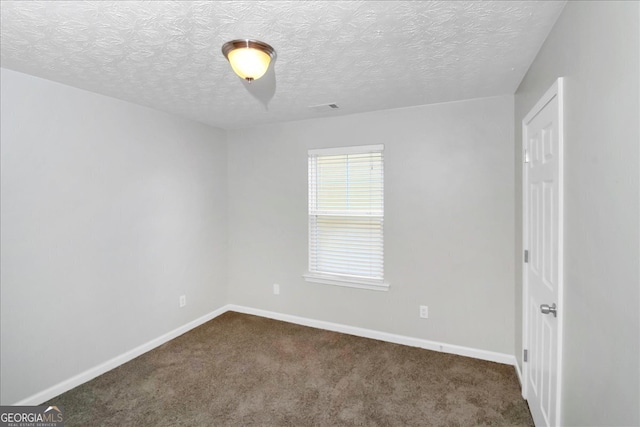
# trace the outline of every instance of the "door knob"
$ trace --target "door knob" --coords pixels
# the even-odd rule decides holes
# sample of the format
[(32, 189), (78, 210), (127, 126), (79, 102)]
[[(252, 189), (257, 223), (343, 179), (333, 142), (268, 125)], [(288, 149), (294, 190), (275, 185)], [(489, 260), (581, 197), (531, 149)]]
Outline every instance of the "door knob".
[(550, 306), (547, 304), (542, 304), (540, 307), (540, 309), (543, 314), (547, 314), (551, 313), (555, 316), (553, 317), (557, 317), (557, 307), (555, 303), (554, 303)]

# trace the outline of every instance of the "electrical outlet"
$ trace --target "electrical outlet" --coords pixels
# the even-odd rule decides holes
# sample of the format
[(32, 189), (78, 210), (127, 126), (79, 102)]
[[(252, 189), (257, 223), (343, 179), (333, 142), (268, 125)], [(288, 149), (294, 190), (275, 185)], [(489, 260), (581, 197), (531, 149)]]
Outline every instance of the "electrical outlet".
[(420, 318), (428, 318), (428, 306), (422, 305), (420, 306), (419, 307), (419, 314)]
[(275, 295), (279, 295), (280, 293), (280, 285), (278, 284), (273, 284), (273, 294)]
[(179, 307), (181, 308), (185, 306), (186, 306), (186, 295), (181, 295), (179, 298)]

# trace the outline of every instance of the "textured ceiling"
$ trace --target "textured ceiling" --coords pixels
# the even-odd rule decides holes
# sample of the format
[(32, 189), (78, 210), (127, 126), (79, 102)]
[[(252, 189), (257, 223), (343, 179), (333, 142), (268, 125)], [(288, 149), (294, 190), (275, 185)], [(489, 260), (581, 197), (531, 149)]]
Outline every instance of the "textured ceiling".
[[(1, 66), (162, 110), (228, 130), (260, 124), (394, 108), (513, 93), (566, 2), (547, 1), (386, 1), (382, 2), (346, 1), (232, 1), (1, 1)], [(234, 38), (256, 38), (274, 46), (278, 56), (266, 75), (249, 85), (235, 75), (220, 50), (223, 43)], [(339, 109), (308, 108), (329, 103), (339, 104)]]

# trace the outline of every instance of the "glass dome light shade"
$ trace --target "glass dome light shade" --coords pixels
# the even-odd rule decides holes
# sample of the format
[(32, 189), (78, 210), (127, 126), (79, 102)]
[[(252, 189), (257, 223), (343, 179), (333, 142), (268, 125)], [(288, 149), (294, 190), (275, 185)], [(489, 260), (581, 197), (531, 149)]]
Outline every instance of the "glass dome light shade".
[(258, 79), (266, 73), (272, 59), (275, 55), (275, 50), (270, 46), (265, 43), (252, 40), (235, 40), (224, 44), (222, 51), (225, 56), (226, 56), (236, 74), (243, 79), (250, 81)]
[(234, 72), (243, 79), (255, 80), (263, 76), (266, 72), (269, 66), (271, 59), (269, 55), (259, 50), (250, 48), (240, 48), (231, 51), (228, 56), (228, 59)]

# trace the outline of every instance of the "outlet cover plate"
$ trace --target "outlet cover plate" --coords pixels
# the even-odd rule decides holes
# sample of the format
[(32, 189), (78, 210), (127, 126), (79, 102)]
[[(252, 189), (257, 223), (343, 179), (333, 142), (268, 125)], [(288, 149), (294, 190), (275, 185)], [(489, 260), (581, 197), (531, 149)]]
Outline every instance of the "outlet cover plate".
[(419, 312), (420, 318), (428, 318), (428, 306), (422, 305), (419, 308)]

